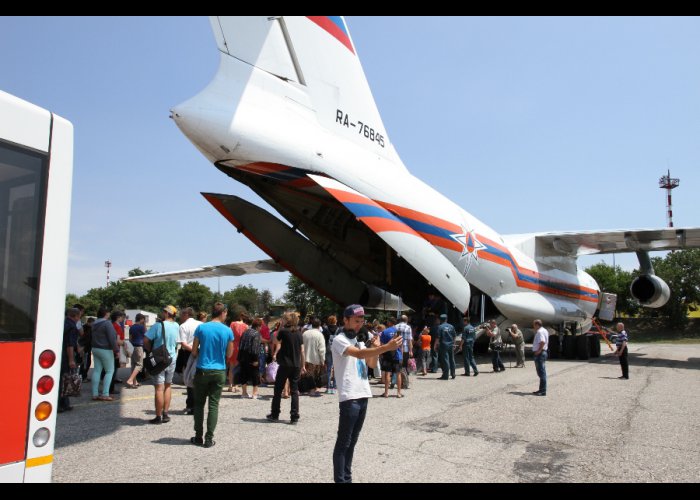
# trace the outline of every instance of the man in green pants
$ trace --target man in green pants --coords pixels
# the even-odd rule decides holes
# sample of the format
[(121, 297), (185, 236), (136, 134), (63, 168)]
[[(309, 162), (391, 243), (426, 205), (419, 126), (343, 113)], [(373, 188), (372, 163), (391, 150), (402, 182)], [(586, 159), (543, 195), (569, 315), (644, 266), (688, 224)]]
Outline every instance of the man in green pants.
[[(194, 424), (195, 436), (190, 439), (191, 443), (209, 448), (215, 444), (213, 438), (218, 419), (218, 410), (221, 393), (226, 381), (226, 360), (233, 355), (233, 334), (231, 329), (226, 325), (227, 307), (219, 301), (213, 305), (212, 320), (208, 323), (200, 324), (195, 331), (192, 349), (192, 355), (197, 357), (196, 373), (194, 379)], [(209, 398), (206, 436), (203, 437), (204, 405)]]

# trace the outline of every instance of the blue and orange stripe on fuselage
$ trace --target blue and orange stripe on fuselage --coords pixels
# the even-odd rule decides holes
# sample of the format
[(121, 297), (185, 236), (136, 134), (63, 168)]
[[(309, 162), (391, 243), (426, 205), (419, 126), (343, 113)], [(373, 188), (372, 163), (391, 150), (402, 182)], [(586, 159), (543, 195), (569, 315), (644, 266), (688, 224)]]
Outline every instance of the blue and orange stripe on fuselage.
[[(511, 270), (515, 283), (519, 287), (588, 302), (598, 302), (598, 294), (596, 290), (568, 282), (548, 278), (537, 272), (519, 266), (509, 250), (505, 247), (481, 235), (476, 235), (479, 240), (485, 247), (479, 251), (479, 258), (507, 267)], [(376, 202), (386, 209), (401, 222), (413, 230), (432, 244), (461, 254), (463, 247), (451, 236), (463, 232), (460, 226), (427, 214), (403, 207), (383, 202)], [(360, 218), (371, 214), (375, 217), (382, 216), (379, 211), (359, 202), (345, 205)], [(375, 222), (377, 228), (383, 225)]]
[[(333, 190), (334, 195), (346, 208), (375, 232), (394, 231), (419, 235), (435, 246), (462, 254), (463, 247), (451, 236), (464, 231), (460, 226), (440, 218), (408, 208), (382, 201), (377, 201), (340, 190)], [(481, 235), (476, 236), (485, 247), (479, 251), (479, 258), (509, 268), (518, 287), (588, 302), (598, 302), (598, 294), (596, 290), (568, 282), (548, 278), (537, 272), (520, 267), (507, 248)], [(274, 163), (257, 162), (234, 167), (249, 173), (267, 177), (280, 183), (283, 187), (295, 189), (309, 188), (317, 184), (308, 178), (305, 170)]]

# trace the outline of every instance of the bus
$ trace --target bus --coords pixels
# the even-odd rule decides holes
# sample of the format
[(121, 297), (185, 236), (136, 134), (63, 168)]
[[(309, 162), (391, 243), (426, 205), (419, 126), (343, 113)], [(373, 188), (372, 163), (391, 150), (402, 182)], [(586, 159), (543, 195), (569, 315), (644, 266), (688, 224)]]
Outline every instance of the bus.
[(44, 109), (4, 92), (0, 91), (0, 404), (0, 482), (51, 482), (56, 422), (57, 404), (60, 387), (60, 370), (68, 254), (73, 158), (73, 128), (70, 122)]

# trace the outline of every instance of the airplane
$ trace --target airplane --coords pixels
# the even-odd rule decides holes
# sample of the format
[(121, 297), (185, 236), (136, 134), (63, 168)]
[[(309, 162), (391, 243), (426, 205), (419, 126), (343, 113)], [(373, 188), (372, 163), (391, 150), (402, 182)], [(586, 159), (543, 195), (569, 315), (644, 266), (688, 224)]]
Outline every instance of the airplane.
[[(271, 258), (247, 265), (247, 273), (285, 269), (339, 304), (359, 303), (372, 308), (403, 303), (420, 312), (429, 293), (439, 293), (452, 307), (452, 318), (467, 312), (475, 319), (496, 318), (500, 326), (514, 322), (529, 326), (536, 317), (558, 330), (572, 326), (576, 332), (587, 332), (602, 294), (595, 279), (577, 267), (577, 257), (594, 253), (637, 252), (641, 272), (631, 285), (631, 293), (644, 307), (662, 307), (671, 296), (667, 284), (655, 274), (647, 252), (700, 247), (700, 228), (673, 228), (564, 232), (502, 235), (410, 173), (395, 150), (384, 126), (346, 24), (342, 16), (282, 16), (226, 17), (212, 16), (210, 20), (220, 55), (218, 73), (202, 92), (171, 110), (171, 118), (197, 149), (223, 173), (249, 187), (278, 212), (284, 220), (237, 196), (202, 192), (206, 200), (237, 229)], [(223, 275), (230, 268), (241, 274), (234, 264), (170, 273), (158, 273), (129, 279), (150, 281)]]

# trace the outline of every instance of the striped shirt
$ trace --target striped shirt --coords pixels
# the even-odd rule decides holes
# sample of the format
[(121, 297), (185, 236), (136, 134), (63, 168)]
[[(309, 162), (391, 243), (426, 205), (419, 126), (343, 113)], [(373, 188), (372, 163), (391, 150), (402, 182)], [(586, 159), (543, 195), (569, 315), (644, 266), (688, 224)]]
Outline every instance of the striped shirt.
[(410, 352), (413, 338), (412, 335), (412, 329), (406, 322), (401, 322), (395, 325), (396, 330), (401, 333), (403, 340), (403, 349), (402, 347), (403, 352)]
[(627, 333), (624, 329), (623, 331), (619, 332), (617, 337), (616, 340), (616, 346), (618, 350), (621, 350), (623, 346), (623, 342), (624, 343), (628, 342), (628, 337)]

